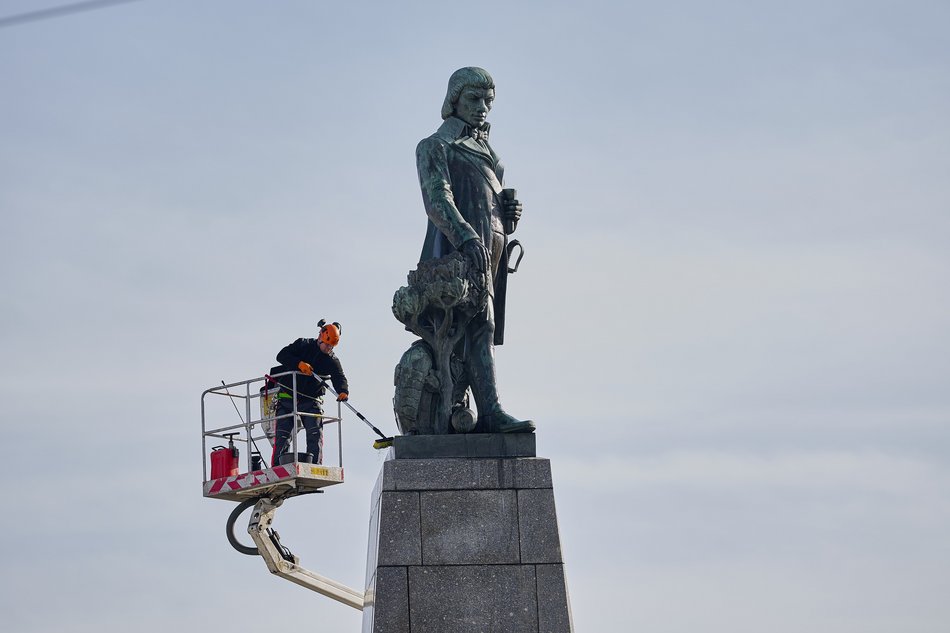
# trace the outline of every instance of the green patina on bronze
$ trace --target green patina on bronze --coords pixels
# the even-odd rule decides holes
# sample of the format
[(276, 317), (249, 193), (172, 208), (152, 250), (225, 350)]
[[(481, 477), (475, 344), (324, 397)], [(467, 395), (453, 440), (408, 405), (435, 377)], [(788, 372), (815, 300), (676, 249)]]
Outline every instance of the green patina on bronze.
[[(489, 144), (490, 127), (487, 118), (495, 97), (493, 78), (482, 68), (468, 67), (456, 71), (450, 79), (441, 114), (444, 122), (436, 132), (420, 142), (416, 151), (417, 171), (429, 224), (418, 268), (409, 275), (409, 285), (396, 291), (393, 307), (394, 316), (425, 341), (408, 349), (396, 371), (396, 411), (402, 433), (437, 434), (456, 432), (532, 432), (535, 424), (529, 420), (519, 420), (505, 413), (498, 400), (494, 363), (494, 346), (503, 344), (508, 270), (509, 233), (514, 233), (523, 208), (511, 189), (503, 189), (504, 167)], [(469, 388), (479, 411), (477, 421), (467, 416)]]

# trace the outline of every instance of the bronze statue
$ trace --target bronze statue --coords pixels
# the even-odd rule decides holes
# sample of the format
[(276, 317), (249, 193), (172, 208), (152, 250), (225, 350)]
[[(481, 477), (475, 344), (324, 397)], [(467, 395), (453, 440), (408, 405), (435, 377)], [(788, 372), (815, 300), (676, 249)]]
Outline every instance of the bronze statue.
[[(505, 412), (499, 402), (495, 381), (494, 346), (503, 344), (509, 249), (508, 235), (515, 231), (523, 209), (513, 189), (503, 189), (503, 167), (488, 141), (490, 128), (487, 118), (495, 96), (493, 78), (482, 68), (465, 67), (452, 74), (442, 109), (443, 124), (435, 133), (419, 143), (415, 154), (424, 204), (429, 221), (418, 270), (410, 274), (410, 284), (395, 293), (393, 310), (398, 319), (423, 339), (407, 351), (396, 371), (396, 411), (403, 433), (494, 432), (534, 432), (535, 426), (531, 420), (518, 420)], [(468, 409), (467, 391), (470, 386), (479, 412), (476, 421)]]

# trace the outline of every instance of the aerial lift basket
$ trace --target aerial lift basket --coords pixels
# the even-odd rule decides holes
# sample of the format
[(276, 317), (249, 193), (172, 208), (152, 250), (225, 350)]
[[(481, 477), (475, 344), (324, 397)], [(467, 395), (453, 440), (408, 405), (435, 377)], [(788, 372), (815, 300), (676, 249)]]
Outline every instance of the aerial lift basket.
[[(244, 381), (213, 387), (202, 393), (202, 453), (210, 458), (210, 474), (208, 470), (209, 458), (204, 459), (203, 493), (205, 497), (239, 502), (258, 497), (286, 498), (314, 491), (343, 482), (341, 409), (338, 404), (336, 416), (320, 415), (326, 431), (336, 424), (337, 464), (318, 464), (295, 462), (263, 468), (261, 461), (253, 459), (259, 454), (263, 462), (269, 463), (275, 423), (273, 401), (277, 392), (267, 384), (267, 376)], [(238, 412), (240, 422), (218, 427), (220, 420), (209, 424), (210, 398), (223, 397), (231, 400)], [(214, 447), (209, 455), (208, 445), (218, 439), (229, 441), (228, 447)], [(239, 460), (239, 450), (235, 445), (245, 444), (246, 460)], [(297, 454), (297, 432), (292, 435), (291, 452)], [(294, 385), (298, 372), (288, 372), (273, 377), (294, 374)], [(260, 442), (266, 453), (256, 450)], [(315, 414), (299, 413), (302, 417)], [(251, 414), (259, 411), (259, 418)]]

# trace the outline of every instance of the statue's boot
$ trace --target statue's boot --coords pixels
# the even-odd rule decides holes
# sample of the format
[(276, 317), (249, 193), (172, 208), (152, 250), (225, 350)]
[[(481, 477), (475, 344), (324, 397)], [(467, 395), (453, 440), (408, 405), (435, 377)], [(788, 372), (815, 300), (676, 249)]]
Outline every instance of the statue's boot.
[[(494, 378), (493, 363), (487, 362), (478, 367), (481, 371), (469, 371), (469, 377), (479, 414), (476, 426), (479, 432), (496, 433), (530, 433), (535, 431), (536, 425), (532, 420), (520, 420), (510, 415), (504, 411), (499, 402)], [(488, 356), (489, 361), (493, 360)]]
[(531, 433), (536, 429), (532, 420), (519, 420), (506, 413), (500, 405), (495, 381), (494, 352), (493, 338), (494, 334), (494, 324), (491, 301), (487, 309), (479, 327), (473, 328), (470, 334), (471, 338), (465, 365), (468, 380), (474, 396), (479, 415), (475, 428), (477, 432), (490, 433)]
[(480, 416), (479, 422), (484, 421), (485, 427), (503, 433), (533, 433), (537, 427), (532, 420), (519, 420), (505, 412), (499, 408), (499, 409), (484, 416)]

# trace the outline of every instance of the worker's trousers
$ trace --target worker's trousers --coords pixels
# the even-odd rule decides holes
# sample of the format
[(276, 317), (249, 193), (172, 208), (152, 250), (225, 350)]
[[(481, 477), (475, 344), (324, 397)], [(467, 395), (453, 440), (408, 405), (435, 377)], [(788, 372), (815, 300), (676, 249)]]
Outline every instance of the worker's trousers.
[[(297, 407), (298, 417), (301, 421), (306, 431), (306, 452), (311, 454), (313, 463), (322, 463), (322, 450), (323, 444), (322, 429), (323, 425), (322, 418), (317, 418), (307, 414), (322, 414), (322, 407), (319, 401), (302, 396), (298, 398)], [(276, 412), (277, 417), (274, 450), (272, 460), (272, 466), (277, 465), (280, 455), (290, 449), (291, 435), (294, 431), (295, 427), (293, 412), (293, 398), (278, 398)]]

